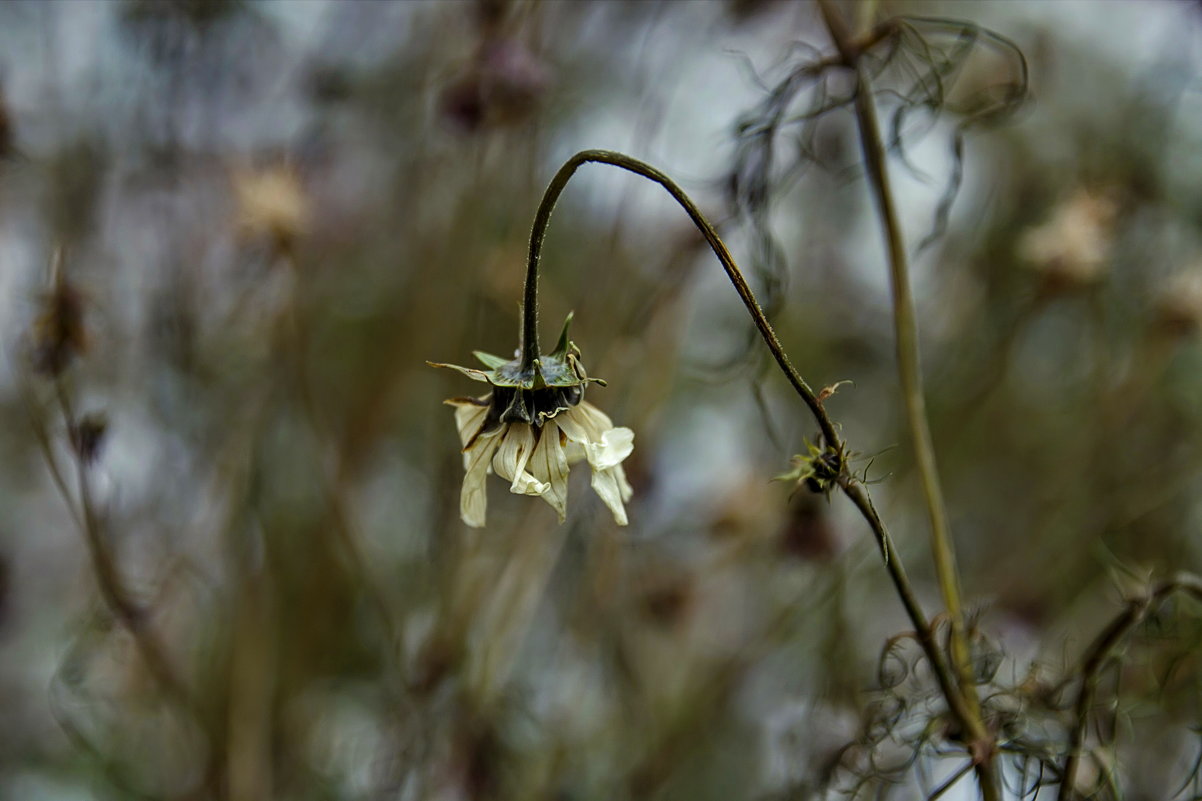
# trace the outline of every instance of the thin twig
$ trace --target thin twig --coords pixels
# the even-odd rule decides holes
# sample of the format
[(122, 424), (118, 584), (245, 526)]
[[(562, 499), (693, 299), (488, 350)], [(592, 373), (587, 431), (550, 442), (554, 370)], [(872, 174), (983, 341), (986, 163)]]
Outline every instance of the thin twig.
[(970, 761), (961, 767), (938, 788), (931, 793), (926, 799), (926, 801), (936, 801), (955, 786), (969, 771), (973, 769), (973, 763)]
[[(44, 443), (47, 448), (47, 458), (56, 482), (68, 506), (79, 523), (87, 545), (93, 569), (103, 601), (112, 614), (129, 632), (148, 669), (165, 692), (185, 709), (196, 713), (190, 693), (171, 666), (165, 648), (148, 624), (146, 610), (137, 604), (122, 582), (114, 555), (109, 547), (95, 509), (90, 487), (89, 465), (77, 447), (71, 447), (75, 467), (80, 513), (76, 515), (74, 503), (59, 471), (48, 443)], [(63, 381), (61, 377), (54, 380), (55, 398), (69, 433), (76, 430), (78, 422)]]
[[(361, 545), (361, 535), (354, 523), (343, 496), (343, 455), (340, 449), (336, 454), (337, 462), (332, 470), (319, 458), (319, 476), (324, 499), (327, 504), (331, 526), (351, 570), (361, 581), (363, 591), (383, 627), (388, 643), (389, 662), (395, 666), (398, 659), (397, 649), (402, 645), (401, 627)], [(314, 396), (307, 363), (308, 331), (302, 321), (298, 298), (294, 295), (283, 312), (281, 339), (278, 346), (281, 357), (289, 368), (288, 376), (299, 399), (302, 412), (320, 450), (323, 438), (334, 439), (328, 420), (322, 413)], [(299, 270), (294, 257), (286, 253), (282, 266), (293, 272)]]

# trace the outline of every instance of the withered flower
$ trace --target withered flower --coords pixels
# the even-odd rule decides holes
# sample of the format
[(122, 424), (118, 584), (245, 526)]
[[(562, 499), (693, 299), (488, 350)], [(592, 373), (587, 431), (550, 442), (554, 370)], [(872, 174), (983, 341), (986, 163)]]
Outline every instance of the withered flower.
[(592, 487), (612, 513), (616, 524), (628, 524), (624, 504), (633, 494), (620, 463), (633, 451), (633, 432), (628, 428), (614, 426), (610, 418), (583, 398), (588, 383), (605, 383), (588, 375), (580, 361), (580, 350), (567, 338), (572, 315), (568, 316), (555, 351), (535, 359), (530, 367), (524, 369), (520, 358), (511, 361), (478, 351), (474, 354), (489, 369), (483, 370), (430, 362), (432, 366), (454, 369), (472, 379), (490, 385), (492, 391), (478, 398), (453, 398), (446, 402), (454, 407), (464, 460), (465, 476), (461, 494), (461, 517), (469, 526), (483, 527), (487, 513), (486, 476), (493, 471), (511, 483), (510, 492), (541, 497), (557, 511), (561, 523), (566, 517), (569, 466), (586, 459), (592, 469)]
[(66, 369), (74, 358), (86, 350), (88, 341), (83, 319), (84, 304), (82, 295), (65, 277), (56, 256), (53, 287), (42, 300), (42, 308), (33, 325), (30, 352), (32, 370), (38, 374), (49, 377), (57, 377)]

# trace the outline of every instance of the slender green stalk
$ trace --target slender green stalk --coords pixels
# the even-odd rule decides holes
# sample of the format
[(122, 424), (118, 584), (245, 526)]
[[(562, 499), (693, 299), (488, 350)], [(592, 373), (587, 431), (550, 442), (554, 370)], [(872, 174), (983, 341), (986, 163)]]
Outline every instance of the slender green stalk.
[(999, 797), (998, 777), (992, 767), (992, 752), (976, 695), (965, 628), (958, 572), (923, 395), (917, 325), (909, 278), (908, 255), (894, 203), (881, 134), (869, 78), (860, 61), (860, 50), (830, 0), (820, 0), (819, 5), (828, 29), (845, 66), (856, 75), (855, 112), (860, 141), (875, 202), (885, 236), (890, 271), (897, 362), (904, 403), (931, 527), (931, 542), (938, 581), (949, 619), (951, 658), (969, 714), (965, 731), (979, 763), (978, 776), (986, 800)]

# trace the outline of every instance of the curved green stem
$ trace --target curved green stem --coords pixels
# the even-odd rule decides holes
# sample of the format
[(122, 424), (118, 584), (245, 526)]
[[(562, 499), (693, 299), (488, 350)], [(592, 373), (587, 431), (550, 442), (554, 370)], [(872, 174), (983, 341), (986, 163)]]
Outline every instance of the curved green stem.
[(609, 164), (639, 175), (660, 184), (686, 212), (709, 244), (753, 319), (758, 330), (778, 364), (794, 388), (815, 416), (824, 436), (826, 445), (842, 453), (842, 443), (835, 427), (814, 392), (791, 363), (771, 325), (736, 262), (714, 228), (684, 191), (664, 173), (641, 161), (621, 153), (603, 150), (585, 150), (574, 155), (560, 168), (549, 184), (536, 213), (532, 229), (522, 311), (522, 328), (520, 349), (523, 369), (528, 368), (539, 355), (537, 310), (538, 272), (542, 246), (553, 209), (572, 175), (583, 164), (591, 162)]
[[(659, 183), (682, 206), (699, 229), (718, 258), (782, 371), (813, 414), (823, 434), (826, 446), (843, 455), (846, 449), (836, 427), (812, 389), (793, 366), (743, 275), (721, 238), (692, 201), (671, 179), (650, 165), (620, 153), (601, 150), (587, 150), (576, 154), (563, 165), (549, 184), (536, 214), (530, 242), (530, 253), (525, 287), (521, 352), (524, 362), (538, 358), (537, 327), (537, 274), (542, 245), (553, 208), (571, 176), (583, 163), (596, 162), (619, 167)], [(877, 540), (887, 569), (953, 715), (965, 731), (973, 735), (983, 730), (964, 696), (937, 640), (935, 631), (924, 615), (902, 563), (865, 487), (841, 465), (838, 484), (869, 524)]]
[(917, 638), (934, 671), (936, 679), (954, 717), (968, 729), (967, 722), (974, 717), (960, 690), (954, 674), (937, 639), (935, 630), (927, 620), (906, 573), (904, 566), (892, 543), (885, 526), (864, 487), (849, 476), (842, 476), (839, 481), (840, 487), (865, 518), (873, 532), (881, 549), (886, 568), (889, 572), (902, 603), (915, 628)]

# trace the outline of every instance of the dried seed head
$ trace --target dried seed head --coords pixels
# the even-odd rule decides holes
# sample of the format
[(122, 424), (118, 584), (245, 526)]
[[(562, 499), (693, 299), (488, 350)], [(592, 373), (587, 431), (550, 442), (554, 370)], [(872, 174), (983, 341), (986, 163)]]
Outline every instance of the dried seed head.
[(1117, 210), (1115, 202), (1107, 195), (1080, 190), (1057, 208), (1048, 221), (1025, 232), (1018, 244), (1019, 253), (1040, 276), (1043, 293), (1059, 294), (1083, 288), (1099, 281), (1103, 277), (1113, 241), (1113, 223)]
[(1155, 326), (1160, 332), (1173, 337), (1184, 337), (1192, 335), (1202, 329), (1202, 269), (1195, 269), (1174, 276), (1168, 280), (1157, 298), (1155, 308)]
[(796, 495), (791, 502), (788, 513), (783, 525), (779, 541), (781, 549), (788, 555), (804, 561), (828, 562), (838, 554), (839, 543), (830, 523), (825, 504), (820, 503), (813, 493)]
[(650, 623), (665, 629), (672, 629), (682, 624), (695, 612), (700, 599), (697, 584), (693, 576), (684, 572), (667, 570), (653, 572), (644, 578), (645, 585), (638, 596), (638, 604), (640, 612)]
[(56, 254), (52, 290), (44, 296), (41, 302), (42, 308), (33, 325), (30, 352), (31, 365), (34, 372), (47, 377), (57, 377), (69, 366), (72, 360), (87, 349), (88, 340), (83, 318), (84, 305), (82, 295), (65, 277)]
[(232, 174), (232, 182), (237, 205), (237, 222), (240, 234), (247, 239), (267, 238), (276, 252), (286, 254), (291, 253), (296, 241), (306, 230), (309, 220), (309, 201), (296, 171), (288, 164), (279, 164), (260, 170), (239, 169)]

